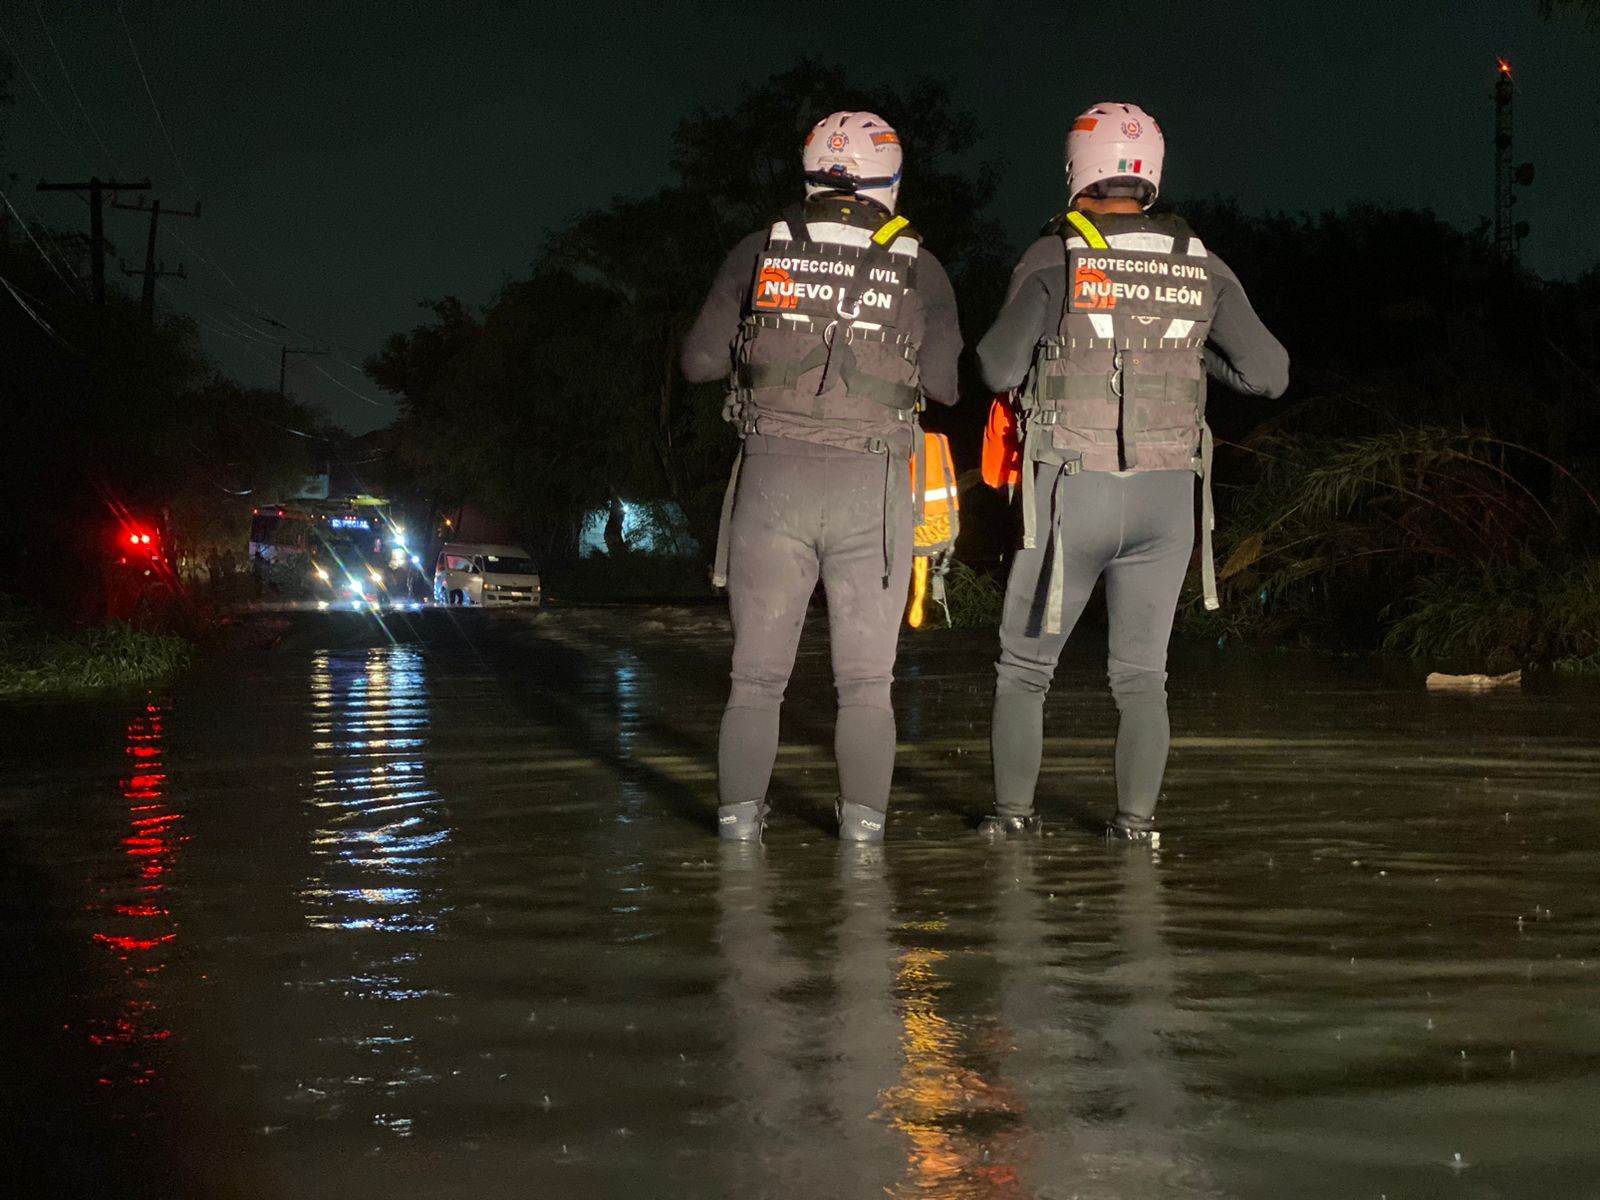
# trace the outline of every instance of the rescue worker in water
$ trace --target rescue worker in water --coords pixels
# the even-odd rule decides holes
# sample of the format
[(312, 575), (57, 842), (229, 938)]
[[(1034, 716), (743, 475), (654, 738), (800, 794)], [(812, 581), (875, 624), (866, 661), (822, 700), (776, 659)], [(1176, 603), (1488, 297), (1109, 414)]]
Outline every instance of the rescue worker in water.
[(837, 709), (835, 732), (840, 837), (860, 842), (883, 839), (896, 734), (889, 693), (911, 564), (912, 514), (908, 466), (924, 398), (955, 403), (960, 342), (954, 295), (944, 271), (905, 218), (895, 215), (903, 156), (896, 131), (872, 112), (836, 112), (815, 124), (802, 145), (806, 200), (737, 244), (722, 265), (681, 353), (683, 374), (695, 383), (731, 376), (725, 415), (743, 439), (725, 498), (714, 579), (728, 588), (734, 637), (730, 692), (719, 735), (719, 831), (725, 839), (760, 840), (767, 816), (767, 794), (778, 743), (780, 706), (796, 655), (804, 617), (819, 575), (826, 593)]
[(1160, 186), (1165, 140), (1154, 119), (1133, 104), (1103, 103), (1077, 117), (1067, 138), (1068, 210), (1048, 226), (1015, 269), (1004, 306), (977, 349), (985, 382), (995, 393), (1017, 390), (1014, 417), (1022, 432), (1017, 478), (1022, 494), (1023, 544), (1012, 562), (1004, 604), (991, 731), (996, 812), (981, 827), (990, 836), (1029, 835), (1041, 827), (1034, 799), (1042, 759), (1044, 703), (1060, 654), (1098, 579), (1104, 575), (1109, 619), (1108, 678), (1119, 713), (1115, 766), (1118, 809), (1107, 832), (1120, 839), (1156, 842), (1154, 815), (1169, 750), (1165, 660), (1176, 604), (1193, 549), (1195, 477), (1203, 484), (1202, 565), (1207, 607), (1217, 607), (1210, 544), (1210, 432), (1205, 423), (1205, 381), (1208, 374), (1239, 393), (1276, 398), (1288, 387), (1288, 354), (1259, 320), (1234, 273), (1178, 217), (1149, 215)]

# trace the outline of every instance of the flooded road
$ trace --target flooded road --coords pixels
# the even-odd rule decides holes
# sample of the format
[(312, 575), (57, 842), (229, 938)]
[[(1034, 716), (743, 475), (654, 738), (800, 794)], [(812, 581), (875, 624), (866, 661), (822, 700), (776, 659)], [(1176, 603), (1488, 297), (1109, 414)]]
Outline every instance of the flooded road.
[(1174, 661), (1173, 742), (1159, 857), (1094, 836), (1112, 800), (1112, 709), (1093, 644), (1070, 651), (1050, 703), (1042, 801), (1051, 835), (1032, 845), (988, 846), (970, 831), (986, 804), (990, 636), (926, 635), (907, 640), (897, 692), (902, 748), (888, 846), (878, 854), (842, 849), (832, 836), (831, 697), (824, 640), (809, 635), (788, 701), (766, 848), (726, 849), (713, 836), (715, 738), (726, 679), (726, 634), (712, 615), (624, 611), (513, 616), (433, 612), (395, 619), (393, 642), (359, 616), (296, 616), (278, 650), (209, 663), (174, 690), (99, 702), (0, 708), (6, 1161), (29, 1196), (364, 1197), (1571, 1197), (1600, 1195), (1600, 697), (1576, 685), (1546, 694), (1435, 697), (1367, 662), (1235, 653)]

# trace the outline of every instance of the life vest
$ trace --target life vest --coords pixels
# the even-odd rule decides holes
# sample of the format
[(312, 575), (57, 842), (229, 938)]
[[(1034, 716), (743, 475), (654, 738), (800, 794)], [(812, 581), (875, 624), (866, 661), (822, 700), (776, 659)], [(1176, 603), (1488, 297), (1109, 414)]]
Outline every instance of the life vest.
[[(755, 269), (734, 352), (734, 370), (723, 416), (737, 427), (742, 439), (751, 435), (775, 436), (885, 455), (884, 582), (887, 587), (894, 550), (889, 519), (891, 462), (911, 459), (920, 437), (921, 381), (918, 366), (920, 315), (912, 316), (919, 238), (905, 217), (890, 216), (873, 228), (829, 219), (828, 203), (838, 204), (841, 217), (868, 211), (860, 202), (833, 201), (791, 210), (772, 225)], [(725, 492), (712, 580), (714, 586), (726, 586), (731, 522), (743, 452), (741, 447)]]
[(1010, 393), (1001, 393), (992, 398), (982, 444), (981, 476), (985, 484), (997, 490), (1014, 488), (1021, 481), (1022, 449), (1021, 436)]
[[(910, 458), (922, 393), (910, 317), (919, 239), (904, 217), (890, 217), (874, 230), (826, 222), (826, 214), (810, 216), (798, 208), (774, 223), (757, 263), (736, 348), (733, 385), (725, 415), (745, 434), (771, 435)], [(864, 245), (823, 236), (825, 223), (840, 231), (858, 230)]]
[(1054, 331), (1040, 341), (1023, 396), (1030, 426), (1039, 430), (1032, 457), (1037, 461), (1057, 461), (1096, 471), (1198, 469), (1205, 396), (1204, 348), (1215, 306), (1206, 249), (1179, 218), (1147, 218), (1106, 238), (1085, 213), (1070, 209), (1054, 230), (1063, 240), (1068, 285)]
[(911, 479), (917, 515), (913, 538), (912, 593), (907, 622), (914, 628), (922, 626), (928, 594), (944, 609), (947, 625), (950, 619), (945, 590), (945, 579), (960, 527), (958, 484), (948, 440), (945, 435), (923, 432), (920, 452), (914, 456), (911, 467)]
[(1030, 373), (1018, 395), (1022, 428), (1023, 546), (1035, 546), (1035, 464), (1056, 464), (1062, 472), (1194, 470), (1203, 481), (1202, 560), (1205, 607), (1218, 608), (1211, 541), (1214, 519), (1210, 485), (1212, 438), (1205, 420), (1205, 368), (1203, 351), (1216, 305), (1206, 249), (1185, 223), (1177, 216), (1121, 218), (1108, 238), (1085, 212), (1070, 210), (1046, 229), (1063, 241), (1066, 286), (1054, 328), (1038, 343)]

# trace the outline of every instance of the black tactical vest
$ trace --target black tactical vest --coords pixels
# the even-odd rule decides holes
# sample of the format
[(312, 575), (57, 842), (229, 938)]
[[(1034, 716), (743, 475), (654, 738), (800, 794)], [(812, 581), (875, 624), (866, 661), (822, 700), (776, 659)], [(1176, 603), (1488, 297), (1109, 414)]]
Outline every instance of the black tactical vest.
[(1039, 342), (1024, 398), (1034, 458), (1076, 464), (1093, 471), (1199, 469), (1205, 398), (1203, 349), (1214, 312), (1214, 293), (1204, 249), (1181, 218), (1117, 217), (1110, 242), (1084, 213), (1070, 212), (1050, 229), (1064, 240), (1066, 287), (1054, 331)]
[(913, 317), (917, 241), (904, 218), (891, 218), (879, 227), (866, 247), (815, 238), (810, 227), (829, 219), (826, 214), (795, 212), (775, 223), (757, 263), (735, 352), (736, 366), (726, 416), (746, 434), (770, 435), (899, 456), (911, 453), (921, 397), (916, 345), (921, 333), (920, 311)]

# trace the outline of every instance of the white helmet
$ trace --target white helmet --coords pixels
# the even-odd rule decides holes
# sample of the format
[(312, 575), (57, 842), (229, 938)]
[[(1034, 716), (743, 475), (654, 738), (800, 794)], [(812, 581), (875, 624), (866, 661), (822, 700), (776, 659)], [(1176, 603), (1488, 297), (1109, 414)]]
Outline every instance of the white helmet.
[(1100, 103), (1090, 108), (1075, 120), (1066, 140), (1066, 168), (1070, 205), (1082, 192), (1096, 184), (1107, 184), (1110, 194), (1138, 195), (1147, 209), (1159, 192), (1164, 153), (1164, 138), (1157, 122), (1138, 106), (1124, 103)]
[(901, 176), (902, 152), (897, 132), (878, 115), (868, 112), (840, 111), (831, 114), (816, 123), (806, 137), (802, 153), (807, 198), (826, 192), (849, 192), (877, 202), (892, 213), (895, 209)]

